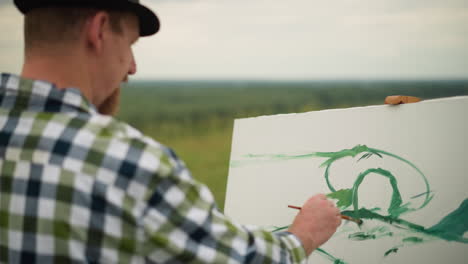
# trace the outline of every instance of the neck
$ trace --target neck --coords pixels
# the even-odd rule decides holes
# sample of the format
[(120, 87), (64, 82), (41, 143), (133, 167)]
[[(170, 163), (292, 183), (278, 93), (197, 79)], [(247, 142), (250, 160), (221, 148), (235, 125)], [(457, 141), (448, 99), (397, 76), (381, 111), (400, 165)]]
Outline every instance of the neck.
[(73, 54), (49, 56), (51, 55), (42, 53), (41, 55), (31, 54), (27, 54), (21, 75), (25, 78), (42, 80), (50, 82), (54, 84), (60, 89), (69, 88), (71, 87), (79, 89), (82, 93), (89, 101), (93, 102), (92, 84), (92, 80), (87, 67), (85, 56), (81, 56), (78, 52)]

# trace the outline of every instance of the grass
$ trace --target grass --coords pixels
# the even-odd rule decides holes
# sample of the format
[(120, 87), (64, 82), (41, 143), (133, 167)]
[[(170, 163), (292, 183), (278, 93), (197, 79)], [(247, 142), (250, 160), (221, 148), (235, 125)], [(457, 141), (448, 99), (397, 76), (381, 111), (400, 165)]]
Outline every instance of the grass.
[(224, 200), (227, 181), (229, 158), (230, 154), (232, 129), (227, 128), (223, 130), (212, 131), (207, 134), (195, 137), (191, 136), (186, 136), (172, 139), (168, 139), (168, 145), (175, 149), (178, 154), (187, 164), (195, 178), (207, 185), (212, 192), (218, 204), (222, 210), (224, 204)]
[(223, 211), (227, 179), (233, 123), (236, 118), (283, 113), (311, 111), (315, 110), (381, 104), (387, 95), (403, 94), (416, 96), (426, 99), (459, 95), (468, 95), (468, 81), (379, 81), (377, 82), (214, 82), (143, 82), (133, 83), (122, 91), (122, 99), (121, 110), (118, 117), (139, 129), (145, 134), (170, 147), (182, 158), (197, 180), (206, 184), (213, 193), (219, 207)]

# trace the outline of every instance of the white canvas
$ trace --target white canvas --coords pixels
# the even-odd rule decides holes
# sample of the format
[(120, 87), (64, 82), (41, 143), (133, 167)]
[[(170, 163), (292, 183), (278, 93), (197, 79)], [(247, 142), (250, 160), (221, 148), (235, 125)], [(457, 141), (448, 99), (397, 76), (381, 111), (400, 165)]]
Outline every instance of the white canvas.
[[(258, 225), (273, 229), (290, 225), (297, 211), (286, 206), (291, 205), (301, 206), (306, 199), (317, 193), (329, 194), (342, 189), (353, 204), (341, 208), (351, 213), (357, 212), (365, 223), (360, 227), (351, 222), (344, 221), (338, 231), (321, 249), (330, 254), (315, 252), (310, 256), (310, 263), (347, 263), (351, 264), (400, 263), (467, 263), (468, 255), (467, 211), (468, 197), (468, 97), (454, 97), (396, 106), (384, 105), (240, 119), (235, 121), (225, 209), (225, 214), (242, 223)], [(372, 211), (385, 219), (367, 219), (361, 216)], [(360, 174), (368, 171), (360, 185), (356, 183)], [(328, 169), (330, 186), (326, 182), (327, 159), (331, 164)], [(341, 154), (345, 157), (334, 160), (330, 158)], [(395, 201), (394, 206), (388, 211), (391, 201)], [(392, 188), (390, 178), (396, 180)], [(395, 202), (399, 196), (402, 203)], [(398, 219), (391, 223), (388, 219)]]

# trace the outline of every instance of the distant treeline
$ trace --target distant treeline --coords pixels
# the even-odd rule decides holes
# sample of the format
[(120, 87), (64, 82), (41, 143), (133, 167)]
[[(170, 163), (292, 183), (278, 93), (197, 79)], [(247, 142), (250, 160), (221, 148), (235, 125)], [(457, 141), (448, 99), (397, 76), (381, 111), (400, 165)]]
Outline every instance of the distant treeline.
[(223, 208), (227, 180), (233, 121), (236, 118), (283, 113), (302, 112), (324, 109), (382, 104), (387, 95), (410, 95), (427, 99), (460, 95), (468, 95), (468, 81), (402, 81), (358, 82), (352, 82), (157, 82), (142, 82), (132, 83), (122, 90), (122, 103), (119, 117), (141, 130), (147, 135), (173, 148), (185, 162), (196, 179), (208, 185), (221, 209)]
[(130, 83), (122, 92), (122, 103), (119, 117), (123, 119), (139, 129), (157, 131), (161, 134), (175, 136), (188, 133), (204, 133), (208, 129), (232, 126), (232, 121), (236, 118), (283, 113), (302, 112), (324, 109), (382, 104), (385, 97), (389, 95), (410, 95), (427, 99), (463, 95), (468, 95), (468, 81), (348, 81), (300, 82), (243, 82), (239, 81), (225, 82), (208, 81), (180, 82), (138, 82)]

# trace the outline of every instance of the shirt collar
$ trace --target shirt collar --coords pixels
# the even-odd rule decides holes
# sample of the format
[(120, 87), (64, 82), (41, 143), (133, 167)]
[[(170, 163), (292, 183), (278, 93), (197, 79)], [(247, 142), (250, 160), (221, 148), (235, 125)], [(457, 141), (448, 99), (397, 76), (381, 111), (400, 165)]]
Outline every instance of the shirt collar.
[(46, 81), (25, 79), (13, 74), (3, 73), (0, 76), (0, 107), (19, 110), (54, 112), (83, 112), (93, 114), (97, 113), (95, 106), (90, 103), (77, 88), (72, 88), (59, 89), (52, 83)]

